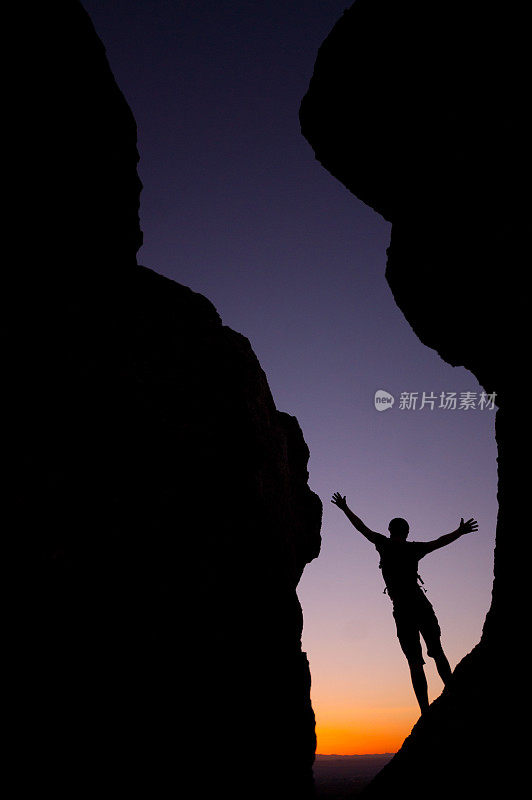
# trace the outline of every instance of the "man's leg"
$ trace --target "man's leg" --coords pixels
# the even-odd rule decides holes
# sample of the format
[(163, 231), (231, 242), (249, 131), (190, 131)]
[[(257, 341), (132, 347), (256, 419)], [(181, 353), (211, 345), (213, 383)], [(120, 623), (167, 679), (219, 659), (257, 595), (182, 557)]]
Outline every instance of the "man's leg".
[(444, 684), (447, 685), (450, 681), (452, 673), (449, 663), (440, 643), (439, 645), (439, 649), (432, 651), (430, 655), (434, 658), (438, 673)]
[(445, 685), (449, 684), (452, 674), (450, 666), (441, 644), (441, 631), (434, 611), (432, 606), (428, 600), (424, 597), (423, 611), (421, 615), (420, 626), (420, 630), (427, 647), (427, 652), (430, 657), (434, 658), (439, 675)]
[(414, 691), (422, 713), (426, 711), (429, 706), (427, 682), (423, 667), (424, 663), (422, 653), (419, 629), (415, 617), (415, 610), (409, 606), (396, 608), (395, 605), (393, 614), (395, 619), (399, 641), (408, 662)]
[(422, 663), (409, 663), (411, 677), (414, 691), (420, 707), (422, 715), (429, 707), (428, 692), (427, 682)]

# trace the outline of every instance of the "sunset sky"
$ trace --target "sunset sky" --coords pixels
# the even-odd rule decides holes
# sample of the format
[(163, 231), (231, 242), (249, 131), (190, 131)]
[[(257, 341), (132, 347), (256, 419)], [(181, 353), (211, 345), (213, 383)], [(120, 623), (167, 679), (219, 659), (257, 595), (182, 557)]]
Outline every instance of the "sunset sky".
[[(319, 753), (377, 753), (397, 750), (419, 716), (406, 661), (400, 649), (375, 550), (329, 501), (334, 490), (346, 495), (351, 508), (373, 529), (386, 533), (390, 518), (401, 515), (410, 522), (412, 539), (427, 540), (457, 528), (460, 518), (476, 517), (480, 530), (421, 560), (420, 571), (443, 630), (442, 642), (453, 667), (478, 641), (490, 600), (496, 513), (496, 456), (493, 409), (438, 408), (441, 393), (482, 392), (474, 377), (462, 368), (452, 368), (419, 342), (393, 301), (384, 274), (390, 226), (321, 168), (299, 130), (298, 107), (310, 80), (318, 47), (349, 2), (340, 0), (85, 0), (84, 4), (106, 48), (111, 68), (137, 119), (142, 183), (141, 222), (145, 237), (138, 261), (210, 298), (225, 324), (247, 336), (265, 371), (278, 409), (297, 416), (310, 450), (310, 485), (324, 502), (322, 555), (307, 567), (298, 590), (304, 613), (303, 647), (310, 660)], [(381, 388), (396, 397), (392, 409), (376, 411), (373, 394)], [(443, 688), (430, 659), (426, 659), (431, 701)], [(400, 408), (400, 394), (419, 392), (417, 408)], [(423, 392), (436, 395), (435, 407), (418, 408)], [(459, 324), (455, 309), (450, 309), (450, 324)]]

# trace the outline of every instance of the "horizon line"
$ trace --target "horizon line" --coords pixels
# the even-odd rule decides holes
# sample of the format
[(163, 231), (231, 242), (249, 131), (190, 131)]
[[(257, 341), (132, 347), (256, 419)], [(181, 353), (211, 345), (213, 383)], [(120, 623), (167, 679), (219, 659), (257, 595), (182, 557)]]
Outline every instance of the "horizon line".
[(315, 753), (315, 756), (326, 756), (333, 757), (331, 756), (340, 757), (351, 757), (358, 756), (356, 757), (379, 755), (396, 755), (398, 751), (394, 751), (390, 752), (368, 753), (338, 754), (340, 753)]

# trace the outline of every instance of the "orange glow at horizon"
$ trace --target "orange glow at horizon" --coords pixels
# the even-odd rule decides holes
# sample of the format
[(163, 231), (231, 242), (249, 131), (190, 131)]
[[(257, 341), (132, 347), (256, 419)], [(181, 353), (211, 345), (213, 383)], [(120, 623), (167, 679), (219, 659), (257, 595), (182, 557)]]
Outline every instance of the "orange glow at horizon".
[(352, 720), (347, 720), (342, 714), (340, 719), (335, 715), (322, 715), (316, 722), (317, 747), (316, 753), (324, 755), (358, 755), (397, 752), (419, 717), (419, 711), (414, 706), (401, 708), (365, 708), (351, 712)]

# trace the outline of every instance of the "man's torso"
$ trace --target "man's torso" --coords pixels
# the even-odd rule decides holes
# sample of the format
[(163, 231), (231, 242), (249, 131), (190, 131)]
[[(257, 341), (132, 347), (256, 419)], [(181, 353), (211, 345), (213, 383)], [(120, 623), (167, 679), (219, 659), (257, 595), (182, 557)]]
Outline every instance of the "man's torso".
[(382, 535), (382, 537), (375, 546), (380, 556), (380, 565), (389, 596), (395, 604), (403, 604), (415, 602), (419, 595), (424, 596), (418, 582), (418, 562), (425, 554), (423, 543), (413, 542), (394, 541)]

